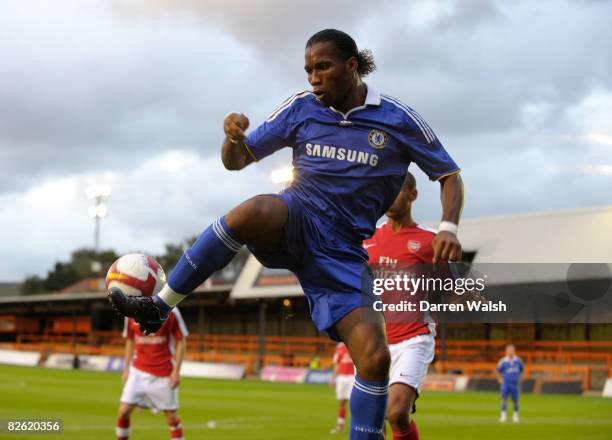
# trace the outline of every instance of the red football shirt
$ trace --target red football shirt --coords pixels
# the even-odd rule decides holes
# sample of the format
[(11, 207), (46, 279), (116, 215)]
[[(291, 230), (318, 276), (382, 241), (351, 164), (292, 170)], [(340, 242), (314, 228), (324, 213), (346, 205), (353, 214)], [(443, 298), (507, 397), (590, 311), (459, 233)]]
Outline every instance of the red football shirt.
[(175, 341), (186, 337), (188, 333), (186, 326), (178, 309), (174, 308), (161, 328), (154, 334), (146, 335), (140, 330), (137, 322), (131, 318), (126, 318), (124, 326), (123, 336), (134, 341), (134, 357), (132, 365), (139, 370), (146, 372), (155, 376), (164, 377), (168, 376), (172, 373)]
[[(409, 272), (414, 276), (421, 276), (420, 270), (432, 263), (433, 255), (432, 242), (436, 234), (434, 230), (423, 228), (414, 223), (395, 232), (389, 223), (385, 223), (377, 228), (375, 234), (369, 239), (364, 241), (363, 245), (369, 254), (369, 263), (372, 267), (375, 277), (391, 278), (398, 274)], [(429, 323), (432, 319), (424, 316), (422, 312), (391, 312), (385, 311), (387, 336), (389, 343), (394, 344), (418, 335), (430, 333)], [(385, 292), (381, 299), (386, 304), (397, 304), (402, 300), (407, 300), (415, 304), (418, 310), (419, 300), (424, 298), (422, 292), (416, 292), (413, 296), (403, 292)]]
[(338, 343), (333, 357), (333, 364), (338, 366), (337, 375), (355, 375), (355, 369), (354, 364), (350, 356), (348, 349), (344, 343)]

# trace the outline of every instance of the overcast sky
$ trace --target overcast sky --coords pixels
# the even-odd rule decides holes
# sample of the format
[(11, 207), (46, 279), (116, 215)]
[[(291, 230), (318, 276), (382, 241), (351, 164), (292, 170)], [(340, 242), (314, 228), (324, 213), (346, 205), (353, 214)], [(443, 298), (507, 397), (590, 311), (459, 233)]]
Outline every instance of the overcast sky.
[[(427, 1), (393, 2), (311, 0), (302, 2), (259, 1), (79, 0), (4, 0), (0, 20), (0, 281), (17, 281), (30, 274), (44, 275), (56, 260), (66, 260), (73, 249), (93, 245), (93, 222), (87, 215), (86, 185), (101, 182), (112, 185), (108, 217), (102, 220), (101, 246), (123, 252), (138, 250), (159, 253), (166, 242), (177, 242), (200, 231), (212, 220), (250, 196), (277, 190), (269, 179), (270, 170), (290, 163), (289, 151), (281, 152), (239, 173), (224, 170), (219, 159), (223, 116), (230, 111), (242, 111), (257, 125), (288, 95), (308, 88), (303, 68), (303, 46), (312, 33), (331, 26), (352, 34), (360, 48), (371, 48), (379, 68), (366, 81), (378, 90), (395, 96), (423, 114), (462, 169), (467, 195), (463, 218), (481, 217), (612, 204), (612, 61), (609, 45), (612, 40), (612, 1)], [(440, 218), (438, 187), (416, 171), (421, 193), (414, 212), (418, 221), (434, 221)]]

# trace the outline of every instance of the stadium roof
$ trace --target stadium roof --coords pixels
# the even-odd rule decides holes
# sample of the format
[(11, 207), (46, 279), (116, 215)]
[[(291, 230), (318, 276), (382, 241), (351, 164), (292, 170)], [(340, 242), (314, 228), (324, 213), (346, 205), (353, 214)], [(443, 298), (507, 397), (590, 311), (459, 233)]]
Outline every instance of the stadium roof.
[(459, 237), (465, 250), (476, 252), (473, 263), (612, 263), (612, 206), (603, 206), (590, 208), (519, 215), (513, 215), (479, 219), (469, 219), (461, 222)]
[(107, 294), (104, 292), (90, 292), (68, 293), (50, 293), (14, 296), (0, 297), (0, 304), (19, 303), (61, 301), (86, 300), (106, 298)]

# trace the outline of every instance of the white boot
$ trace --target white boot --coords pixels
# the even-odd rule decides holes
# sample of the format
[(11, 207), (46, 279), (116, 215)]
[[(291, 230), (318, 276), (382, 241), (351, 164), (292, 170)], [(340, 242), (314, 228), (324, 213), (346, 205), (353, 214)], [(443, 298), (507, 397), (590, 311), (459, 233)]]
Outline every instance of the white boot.
[(499, 421), (502, 423), (506, 422), (507, 420), (507, 413), (504, 411), (502, 411), (500, 417)]
[(513, 415), (512, 421), (515, 423), (519, 423), (520, 419), (519, 418), (519, 414), (518, 412), (514, 412)]

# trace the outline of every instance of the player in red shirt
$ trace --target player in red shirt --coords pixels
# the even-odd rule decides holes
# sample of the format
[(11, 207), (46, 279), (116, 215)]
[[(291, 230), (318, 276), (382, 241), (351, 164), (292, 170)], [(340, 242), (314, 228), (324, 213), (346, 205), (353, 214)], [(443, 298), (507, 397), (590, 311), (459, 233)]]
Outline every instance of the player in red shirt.
[(333, 366), (334, 364), (332, 384), (335, 384), (336, 394), (336, 399), (339, 404), (338, 416), (336, 425), (331, 431), (332, 434), (341, 433), (344, 428), (346, 420), (346, 405), (350, 398), (351, 392), (353, 387), (355, 375), (355, 366), (350, 356), (348, 349), (344, 343), (338, 343), (333, 358)]
[[(387, 411), (387, 417), (392, 428), (394, 440), (419, 440), (417, 425), (409, 416), (410, 409), (414, 413), (414, 404), (430, 363), (434, 358), (435, 339), (435, 325), (431, 316), (419, 312), (417, 307), (415, 312), (393, 312), (385, 311), (386, 329), (391, 356), (389, 400)], [(437, 231), (422, 227), (414, 222), (411, 212), (411, 205), (417, 197), (416, 180), (412, 174), (407, 173), (403, 186), (395, 201), (386, 214), (388, 221), (377, 229), (373, 237), (363, 243), (369, 254), (369, 262), (377, 278), (386, 278), (409, 273), (414, 277), (426, 276), (434, 257), (434, 250), (432, 245)], [(383, 304), (397, 304), (403, 300), (407, 300), (418, 306), (424, 292), (417, 292), (411, 296), (403, 292), (385, 292), (382, 297)]]
[(126, 345), (123, 377), (124, 387), (121, 397), (116, 432), (117, 440), (128, 440), (130, 433), (130, 416), (136, 405), (147, 406), (164, 411), (170, 431), (170, 439), (175, 440), (184, 440), (183, 431), (178, 415), (178, 387), (180, 380), (180, 369), (186, 349), (186, 338), (188, 332), (180, 312), (175, 307), (163, 326), (154, 334), (146, 335), (140, 330), (137, 321), (126, 317), (123, 335), (126, 339)]

